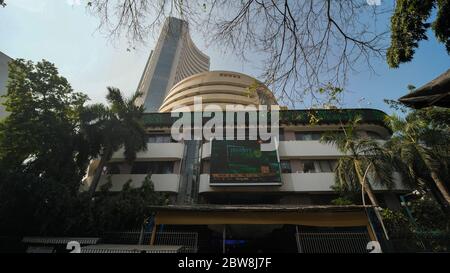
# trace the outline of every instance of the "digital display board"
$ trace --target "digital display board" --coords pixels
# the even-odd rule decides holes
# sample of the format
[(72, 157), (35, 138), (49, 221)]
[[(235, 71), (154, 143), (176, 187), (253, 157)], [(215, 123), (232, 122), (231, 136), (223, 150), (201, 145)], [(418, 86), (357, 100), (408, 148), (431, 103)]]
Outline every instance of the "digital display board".
[(261, 142), (249, 140), (212, 140), (211, 149), (210, 186), (222, 186), (271, 185), (281, 185), (280, 165), (277, 153), (277, 150), (271, 151), (261, 151)]

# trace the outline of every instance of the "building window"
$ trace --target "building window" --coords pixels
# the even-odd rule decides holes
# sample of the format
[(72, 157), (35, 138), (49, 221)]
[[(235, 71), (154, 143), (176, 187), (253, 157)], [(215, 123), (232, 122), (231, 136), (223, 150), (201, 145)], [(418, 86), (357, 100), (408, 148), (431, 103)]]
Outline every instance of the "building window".
[(167, 134), (150, 134), (152, 135), (148, 135), (147, 139), (147, 143), (168, 143), (172, 142), (172, 140), (171, 135)]
[(279, 131), (279, 139), (277, 140), (281, 141), (285, 141), (285, 138), (284, 129), (280, 128)]
[(334, 172), (335, 168), (336, 168), (337, 162), (336, 160), (309, 160), (305, 161), (302, 161), (303, 169), (303, 173), (325, 173)]
[(316, 171), (314, 164), (314, 162), (312, 161), (304, 161), (303, 164), (303, 172), (306, 173), (315, 173)]
[(159, 162), (157, 172), (153, 172), (155, 173), (160, 174), (172, 174), (174, 171), (174, 162), (170, 161), (165, 161), (167, 162)]
[(120, 174), (120, 170), (119, 165), (118, 163), (108, 163), (106, 167), (106, 174)]
[(289, 160), (281, 160), (280, 163), (282, 173), (292, 173), (291, 165)]
[(296, 132), (295, 135), (296, 140), (301, 141), (319, 141), (322, 136), (322, 132)]
[(148, 174), (151, 169), (150, 164), (152, 163), (150, 162), (134, 162), (132, 166), (131, 173), (132, 174)]
[(334, 171), (336, 167), (336, 161), (330, 160), (322, 160), (318, 161), (319, 172), (334, 172)]
[(295, 132), (295, 136), (296, 140), (301, 141), (318, 141), (325, 135), (336, 135), (343, 134), (343, 131), (341, 130), (330, 130), (328, 131), (309, 131), (299, 132)]
[(201, 170), (201, 174), (209, 174), (210, 172), (210, 161), (208, 160), (204, 160), (203, 162), (202, 160)]
[(372, 139), (376, 140), (380, 140), (384, 139), (379, 133), (371, 131), (366, 131), (367, 136)]
[(151, 162), (134, 162), (132, 167), (131, 174), (172, 174), (174, 169), (174, 162), (172, 161), (163, 161), (159, 162), (153, 161), (149, 161)]

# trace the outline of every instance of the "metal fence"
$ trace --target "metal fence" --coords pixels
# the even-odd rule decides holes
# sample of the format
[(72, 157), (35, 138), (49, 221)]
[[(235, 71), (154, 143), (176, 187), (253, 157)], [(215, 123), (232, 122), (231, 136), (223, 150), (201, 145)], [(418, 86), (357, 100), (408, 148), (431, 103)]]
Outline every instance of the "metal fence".
[[(196, 253), (198, 250), (198, 232), (180, 232), (169, 231), (165, 232), (156, 232), (155, 240), (154, 245), (175, 245), (184, 246), (182, 251), (188, 253)], [(139, 244), (141, 235), (142, 237), (142, 242), (144, 245), (150, 243), (152, 234), (151, 232), (143, 232), (142, 234), (140, 230), (131, 230), (129, 231), (105, 232), (102, 237), (102, 243), (107, 244)]]
[[(139, 240), (141, 235), (141, 231), (139, 230), (130, 230), (128, 231), (115, 231), (105, 232), (102, 237), (102, 243), (111, 244), (139, 244)], [(150, 244), (151, 232), (143, 232), (143, 236), (142, 241), (143, 244)]]
[(189, 253), (197, 253), (198, 249), (198, 232), (157, 232), (155, 238), (155, 245), (177, 245), (184, 246), (184, 252)]
[(366, 246), (371, 240), (367, 232), (297, 232), (296, 236), (298, 252), (303, 253), (367, 253)]
[(184, 252), (182, 246), (166, 246), (144, 245), (94, 245), (81, 248), (81, 253), (98, 253), (107, 254), (107, 253), (111, 254), (140, 253), (179, 253)]

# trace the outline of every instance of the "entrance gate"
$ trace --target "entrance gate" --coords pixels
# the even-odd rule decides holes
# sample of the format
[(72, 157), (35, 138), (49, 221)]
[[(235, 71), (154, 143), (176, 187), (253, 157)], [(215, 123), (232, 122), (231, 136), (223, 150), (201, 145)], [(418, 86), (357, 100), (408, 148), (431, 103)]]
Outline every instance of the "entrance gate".
[(367, 245), (371, 240), (367, 231), (363, 232), (334, 232), (316, 231), (312, 232), (304, 231), (299, 231), (298, 228), (296, 234), (297, 247), (299, 253), (369, 253), (366, 249)]
[(169, 245), (184, 246), (183, 252), (190, 253), (196, 253), (198, 249), (198, 233), (194, 232), (157, 232), (155, 239), (155, 245)]

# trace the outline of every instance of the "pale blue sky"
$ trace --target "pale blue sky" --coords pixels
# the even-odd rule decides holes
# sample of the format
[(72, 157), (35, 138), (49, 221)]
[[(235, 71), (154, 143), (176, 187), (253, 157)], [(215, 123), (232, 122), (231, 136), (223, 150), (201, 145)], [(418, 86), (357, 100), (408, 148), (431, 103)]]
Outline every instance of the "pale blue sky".
[[(56, 64), (61, 74), (67, 78), (75, 90), (87, 93), (93, 102), (103, 102), (106, 94), (106, 86), (115, 86), (129, 94), (134, 92), (149, 54), (155, 43), (155, 37), (149, 37), (146, 45), (137, 46), (135, 50), (127, 51), (127, 42), (125, 38), (112, 44), (103, 32), (97, 30), (98, 19), (86, 13), (85, 6), (69, 5), (69, 0), (7, 0), (8, 6), (0, 9), (0, 50), (11, 57), (29, 59), (35, 61), (46, 59)], [(391, 69), (382, 61), (375, 62), (376, 75), (368, 71), (364, 71), (351, 75), (344, 100), (344, 107), (372, 107), (391, 112), (383, 102), (383, 98), (396, 99), (406, 93), (406, 85), (412, 84), (418, 87), (433, 79), (450, 68), (450, 58), (447, 54), (443, 45), (436, 42), (432, 34), (430, 40), (422, 42), (413, 62), (403, 65), (398, 69)], [(237, 58), (214, 47), (207, 48), (200, 35), (193, 33), (193, 38), (199, 48), (211, 57), (211, 70), (232, 70), (258, 77), (257, 63), (243, 63)], [(81, 0), (82, 5), (86, 1)]]

